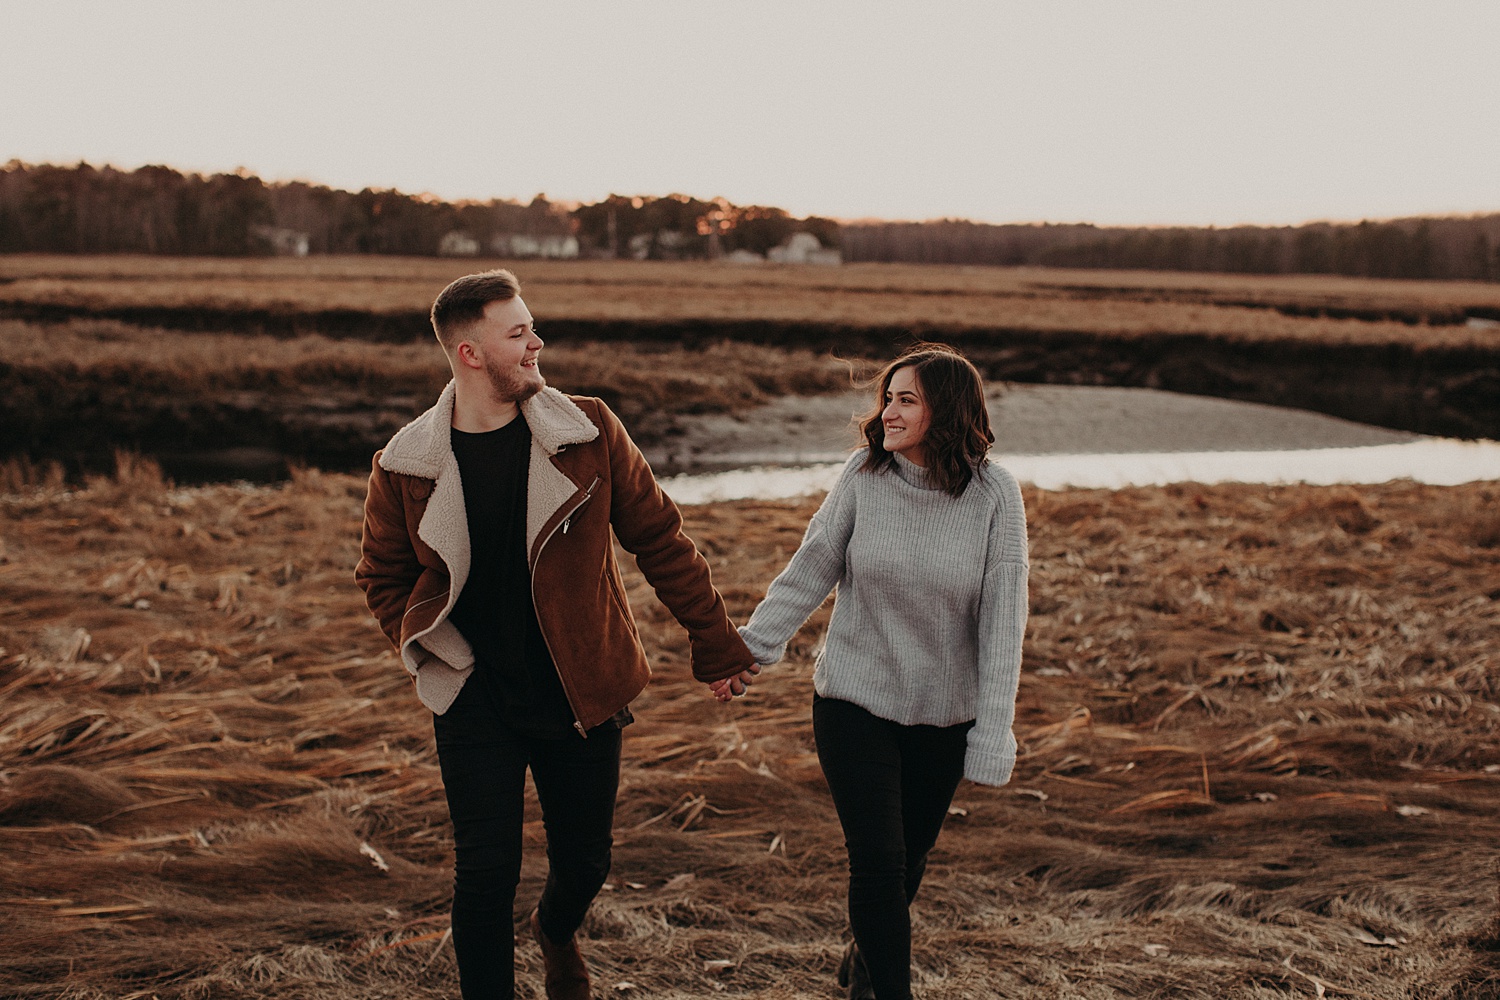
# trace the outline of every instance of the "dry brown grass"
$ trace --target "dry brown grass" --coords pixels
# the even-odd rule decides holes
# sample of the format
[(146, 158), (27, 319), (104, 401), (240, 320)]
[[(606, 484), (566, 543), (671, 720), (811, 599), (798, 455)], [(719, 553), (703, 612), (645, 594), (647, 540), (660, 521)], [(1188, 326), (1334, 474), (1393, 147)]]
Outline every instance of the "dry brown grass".
[[(1027, 494), (1033, 543), (1033, 608), (1017, 727), (1024, 753), (1008, 788), (962, 787), (914, 914), (918, 990), (927, 997), (1494, 997), (1500, 743), (1495, 638), (1500, 632), (1500, 554), (1491, 525), (1472, 516), (1496, 505), (1494, 485), (1435, 488), (1399, 483), (1362, 489), (1229, 486)], [(444, 938), (451, 849), (428, 721), (351, 585), (363, 481), (306, 471), (281, 487), (171, 488), (149, 463), (124, 461), (120, 473), (74, 490), (29, 486), (0, 500), (0, 994), (22, 997), (432, 997), (453, 995), (453, 958)], [(603, 995), (828, 997), (843, 929), (841, 838), (810, 746), (810, 660), (826, 607), (749, 698), (723, 709), (686, 677), (684, 641), (634, 573), (630, 593), (659, 672), (628, 733), (614, 876), (584, 929)], [(736, 616), (743, 619), (801, 535), (812, 501), (726, 503), (686, 512)], [(540, 824), (532, 803), (522, 914), (541, 886)], [(539, 996), (535, 953), (521, 947), (523, 996)]]
[[(348, 393), (371, 412), (399, 410), (386, 434), (427, 406), (450, 377), (447, 361), (434, 340), (380, 345), (315, 335), (287, 338), (256, 335), (193, 333), (139, 327), (112, 320), (78, 319), (53, 325), (0, 319), (0, 370), (10, 384), (52, 387), (46, 407), (66, 407), (68, 392), (115, 393), (122, 412), (148, 406), (157, 395), (180, 407), (199, 400), (206, 406), (243, 390), (269, 394), (262, 409), (277, 410), (274, 395), (330, 397)], [(574, 393), (604, 396), (625, 415), (718, 412), (751, 406), (781, 395), (845, 391), (869, 365), (852, 365), (826, 354), (720, 341), (693, 348), (661, 343), (596, 345), (564, 342), (547, 346), (542, 356), (548, 379)]]
[[(1392, 281), (1307, 276), (1254, 276), (863, 264), (839, 268), (735, 267), (705, 263), (512, 261), (526, 286), (528, 302), (540, 318), (635, 322), (748, 320), (857, 326), (1083, 332), (1129, 337), (1156, 333), (1203, 334), (1239, 340), (1290, 339), (1320, 343), (1409, 344), (1421, 346), (1494, 346), (1495, 332), (1452, 326), (1280, 314), (1277, 306), (1299, 311), (1344, 310), (1417, 316), (1452, 315), (1466, 307), (1500, 308), (1500, 285), (1480, 283)], [(459, 274), (507, 262), (378, 257), (241, 260), (13, 255), (0, 258), (0, 303), (47, 304), (91, 308), (168, 306), (302, 313), (334, 309), (377, 314), (423, 312), (441, 287)]]

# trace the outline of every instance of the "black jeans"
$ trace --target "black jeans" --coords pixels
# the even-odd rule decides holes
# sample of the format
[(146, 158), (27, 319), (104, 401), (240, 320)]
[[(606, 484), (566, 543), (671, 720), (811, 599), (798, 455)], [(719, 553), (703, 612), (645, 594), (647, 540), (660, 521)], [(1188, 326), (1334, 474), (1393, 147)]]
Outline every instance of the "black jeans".
[(541, 806), (547, 841), (549, 875), (538, 907), (543, 932), (554, 942), (568, 941), (578, 929), (610, 870), (613, 814), (620, 773), (621, 730), (610, 722), (590, 731), (586, 739), (572, 733), (561, 739), (530, 738), (507, 729), (488, 707), (478, 684), (468, 683), (448, 713), (434, 718), (438, 755), (454, 833), (456, 853), (452, 937), (464, 1000), (510, 1000), (514, 990), (514, 902), (521, 871), (525, 772), (529, 765)]
[(850, 702), (814, 696), (813, 723), (817, 752), (845, 835), (850, 871), (848, 902), (851, 926), (878, 1000), (907, 1000), (911, 997), (910, 976), (911, 929), (909, 910), (925, 872), (927, 856), (938, 836), (963, 771), (970, 721), (947, 727), (903, 725), (879, 718)]

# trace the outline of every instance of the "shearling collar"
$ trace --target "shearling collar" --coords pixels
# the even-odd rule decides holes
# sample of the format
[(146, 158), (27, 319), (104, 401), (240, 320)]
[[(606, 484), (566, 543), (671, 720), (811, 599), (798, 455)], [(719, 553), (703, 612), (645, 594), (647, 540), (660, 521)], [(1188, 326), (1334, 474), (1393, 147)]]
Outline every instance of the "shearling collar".
[[(436, 480), (452, 452), (450, 435), (455, 397), (455, 383), (450, 381), (435, 404), (396, 433), (387, 444), (380, 457), (380, 466), (387, 471)], [(600, 431), (574, 402), (555, 388), (547, 387), (521, 403), (521, 411), (529, 427), (534, 444), (551, 457), (566, 445), (586, 443), (597, 437)]]

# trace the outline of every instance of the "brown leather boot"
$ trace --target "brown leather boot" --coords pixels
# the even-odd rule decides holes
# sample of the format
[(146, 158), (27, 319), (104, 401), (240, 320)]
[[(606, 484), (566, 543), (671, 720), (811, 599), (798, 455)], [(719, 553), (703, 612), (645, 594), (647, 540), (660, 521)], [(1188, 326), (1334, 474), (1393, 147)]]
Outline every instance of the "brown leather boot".
[(529, 918), (532, 935), (540, 947), (544, 963), (545, 975), (545, 992), (548, 1000), (591, 1000), (589, 977), (575, 938), (571, 938), (564, 944), (554, 944), (544, 933), (539, 922), (539, 912), (534, 910)]

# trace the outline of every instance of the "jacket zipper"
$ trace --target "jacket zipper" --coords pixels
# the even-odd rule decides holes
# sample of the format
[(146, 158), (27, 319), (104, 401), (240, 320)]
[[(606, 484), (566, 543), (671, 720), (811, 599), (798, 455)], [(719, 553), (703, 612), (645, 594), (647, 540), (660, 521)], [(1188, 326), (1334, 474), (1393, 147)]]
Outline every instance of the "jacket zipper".
[[(537, 550), (537, 555), (533, 565), (539, 563), (545, 547), (559, 529), (566, 534), (572, 518), (592, 497), (594, 491), (601, 481), (601, 477), (595, 476), (585, 493), (584, 497), (569, 511), (559, 526), (554, 527), (542, 541)], [(538, 627), (553, 663), (574, 719), (573, 727), (583, 739), (587, 739), (586, 733), (579, 720), (577, 710), (568, 691), (545, 631), (538, 616)], [(535, 582), (535, 573), (532, 569), (530, 586), (534, 612), (536, 607)]]

